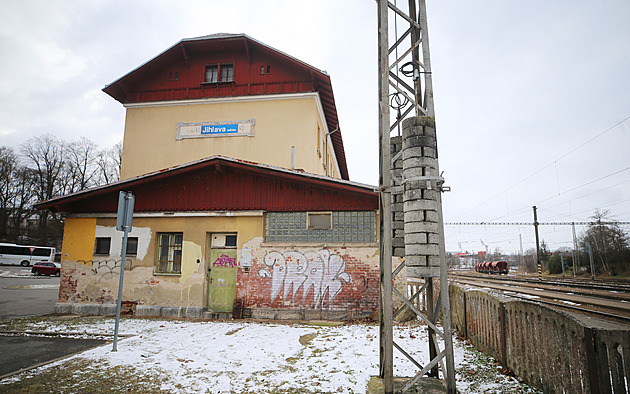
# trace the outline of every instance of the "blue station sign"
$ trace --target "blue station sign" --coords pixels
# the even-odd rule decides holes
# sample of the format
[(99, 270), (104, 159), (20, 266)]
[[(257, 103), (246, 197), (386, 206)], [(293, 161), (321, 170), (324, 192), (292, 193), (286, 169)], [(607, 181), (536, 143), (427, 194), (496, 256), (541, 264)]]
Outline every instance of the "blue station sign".
[(176, 139), (179, 140), (186, 138), (236, 137), (241, 136), (253, 137), (254, 133), (255, 119), (242, 120), (214, 121), (189, 123), (177, 122), (177, 130)]
[(215, 125), (201, 125), (201, 135), (214, 134), (238, 134), (238, 124), (217, 124)]

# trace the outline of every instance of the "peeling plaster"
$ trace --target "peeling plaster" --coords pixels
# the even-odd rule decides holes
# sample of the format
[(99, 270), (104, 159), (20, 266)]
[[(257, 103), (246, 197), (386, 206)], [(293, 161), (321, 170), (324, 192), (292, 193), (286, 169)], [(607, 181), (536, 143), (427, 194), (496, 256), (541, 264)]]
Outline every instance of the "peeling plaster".
[(181, 287), (180, 294), (180, 306), (185, 306), (190, 307), (191, 291), (195, 281), (190, 280), (201, 268), (201, 263), (197, 264), (197, 260), (202, 260), (202, 250), (201, 246), (193, 242), (188, 241), (184, 241), (182, 247), (183, 252), (181, 268), (181, 275), (178, 282), (183, 285), (188, 284), (184, 287)]
[[(95, 232), (95, 237), (108, 237), (111, 239), (110, 252), (109, 256), (114, 257), (121, 257), (123, 237), (123, 231), (117, 231), (115, 227), (111, 227), (96, 225)], [(132, 227), (132, 231), (128, 233), (129, 237), (138, 237), (138, 246), (136, 258), (139, 260), (143, 260), (147, 254), (152, 234), (150, 227)]]
[(182, 247), (183, 254), (182, 256), (181, 271), (181, 275), (178, 282), (182, 283), (186, 282), (196, 273), (200, 271), (201, 263), (198, 264), (197, 261), (202, 259), (202, 247), (196, 243), (188, 241), (184, 241)]

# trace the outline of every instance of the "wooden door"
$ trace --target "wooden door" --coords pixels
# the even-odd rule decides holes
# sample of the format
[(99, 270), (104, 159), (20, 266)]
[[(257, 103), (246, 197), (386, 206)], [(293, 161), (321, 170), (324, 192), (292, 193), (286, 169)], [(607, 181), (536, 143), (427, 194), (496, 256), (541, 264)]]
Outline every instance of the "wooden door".
[(229, 249), (216, 248), (212, 247), (210, 253), (208, 288), (208, 310), (214, 312), (231, 312), (233, 307), (236, 291), (237, 257), (237, 250), (233, 248)]

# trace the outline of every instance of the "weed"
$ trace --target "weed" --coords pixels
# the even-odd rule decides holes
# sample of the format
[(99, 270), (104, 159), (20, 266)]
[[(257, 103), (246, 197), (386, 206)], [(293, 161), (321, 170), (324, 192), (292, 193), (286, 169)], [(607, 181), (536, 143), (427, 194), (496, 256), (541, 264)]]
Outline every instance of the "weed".
[(104, 361), (97, 361), (80, 358), (75, 358), (52, 366), (43, 368), (39, 373), (33, 374), (25, 372), (17, 376), (6, 383), (0, 384), (0, 391), (7, 394), (12, 393), (40, 392), (53, 393), (75, 392), (86, 393), (123, 392), (146, 393), (166, 393), (167, 391), (161, 389), (162, 384), (168, 379), (164, 375), (157, 373), (142, 373), (129, 366), (112, 366)]

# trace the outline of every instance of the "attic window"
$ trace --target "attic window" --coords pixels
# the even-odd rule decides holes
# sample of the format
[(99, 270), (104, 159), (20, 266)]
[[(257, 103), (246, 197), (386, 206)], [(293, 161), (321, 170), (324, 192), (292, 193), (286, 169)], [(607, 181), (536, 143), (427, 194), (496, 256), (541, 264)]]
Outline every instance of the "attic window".
[(217, 64), (207, 65), (205, 69), (206, 78), (205, 79), (205, 83), (229, 82), (233, 81), (233, 63), (223, 63), (221, 64)]
[(210, 66), (206, 66), (206, 82), (210, 83), (214, 83), (218, 82), (218, 65), (208, 65)]
[(223, 64), (220, 66), (221, 76), (221, 82), (229, 82), (233, 81), (233, 66), (230, 62), (230, 64)]

